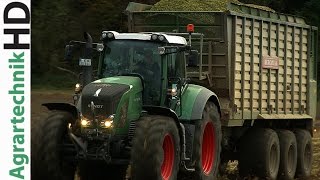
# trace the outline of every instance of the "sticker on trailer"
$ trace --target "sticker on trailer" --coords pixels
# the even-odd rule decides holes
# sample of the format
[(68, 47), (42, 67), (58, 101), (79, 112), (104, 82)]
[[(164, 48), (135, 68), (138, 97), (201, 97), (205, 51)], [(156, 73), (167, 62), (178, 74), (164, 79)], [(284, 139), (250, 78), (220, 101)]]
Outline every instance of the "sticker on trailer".
[(279, 58), (275, 56), (271, 57), (272, 56), (263, 56), (262, 59), (262, 68), (267, 69), (279, 69)]
[(79, 66), (91, 66), (91, 59), (79, 59)]

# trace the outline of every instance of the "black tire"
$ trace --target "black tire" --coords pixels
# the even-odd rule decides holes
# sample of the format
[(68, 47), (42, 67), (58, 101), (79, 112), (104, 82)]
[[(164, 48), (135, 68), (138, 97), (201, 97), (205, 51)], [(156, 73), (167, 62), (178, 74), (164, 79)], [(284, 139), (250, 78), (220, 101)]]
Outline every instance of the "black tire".
[(60, 148), (63, 143), (69, 141), (67, 134), (68, 130), (68, 123), (72, 121), (73, 117), (71, 113), (60, 111), (51, 112), (41, 123), (42, 127), (41, 134), (39, 140), (39, 147), (38, 156), (41, 160), (37, 164), (41, 171), (41, 179), (54, 180), (73, 180), (75, 173), (75, 164), (70, 162), (64, 161), (63, 156), (64, 152), (61, 152)]
[(280, 143), (280, 163), (278, 175), (279, 179), (291, 180), (294, 179), (297, 163), (297, 145), (296, 138), (293, 132), (292, 132), (288, 130), (279, 130), (277, 131)]
[(132, 160), (131, 171), (132, 180), (176, 180), (179, 169), (180, 157), (180, 141), (178, 129), (173, 119), (169, 117), (159, 116), (150, 116), (142, 116), (136, 123), (136, 127), (135, 134), (133, 139), (133, 143), (131, 159)]
[(273, 180), (277, 179), (278, 172), (280, 163), (280, 148), (279, 139), (276, 132), (271, 129), (261, 128), (251, 130), (247, 133), (241, 139), (239, 151), (239, 172), (240, 176), (245, 177), (249, 175), (255, 175), (259, 177), (259, 178)]
[(39, 155), (39, 153), (42, 131), (42, 120), (43, 114), (36, 118), (34, 117), (32, 117), (31, 122), (31, 179), (34, 180), (39, 180), (43, 179), (41, 177), (41, 159)]
[[(221, 148), (221, 136), (222, 138), (221, 130), (221, 126), (220, 115), (217, 108), (213, 102), (207, 102), (204, 109), (202, 116), (202, 120), (198, 121), (196, 124), (194, 138), (192, 162), (195, 166), (195, 172), (192, 173), (192, 179), (203, 180), (209, 180), (216, 179), (219, 173), (219, 168)], [(203, 157), (203, 151), (209, 152)], [(213, 147), (212, 149), (209, 144), (211, 140)], [(201, 161), (204, 158), (207, 163)], [(209, 153), (213, 153), (211, 158)]]
[(300, 129), (298, 129), (294, 131), (296, 137), (297, 143), (297, 162), (296, 177), (303, 179), (307, 179), (311, 175), (313, 151), (312, 140), (311, 135), (308, 131)]

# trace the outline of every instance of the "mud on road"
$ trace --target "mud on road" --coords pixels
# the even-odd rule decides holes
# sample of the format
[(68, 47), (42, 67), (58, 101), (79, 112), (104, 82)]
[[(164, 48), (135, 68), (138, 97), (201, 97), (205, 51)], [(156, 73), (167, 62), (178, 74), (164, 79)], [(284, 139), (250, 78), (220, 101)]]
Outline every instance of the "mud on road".
[[(36, 120), (40, 115), (41, 114), (47, 111), (45, 107), (41, 106), (42, 103), (55, 102), (65, 102), (72, 103), (73, 101), (72, 96), (72, 92), (50, 91), (32, 91), (31, 102), (31, 121), (36, 121)], [(319, 180), (320, 178), (320, 127), (317, 127), (314, 132), (313, 145), (313, 155), (314, 153), (313, 166), (311, 180)], [(236, 162), (234, 163), (230, 163), (229, 167), (228, 168), (228, 175), (225, 176), (219, 179), (223, 180), (232, 180), (237, 179), (237, 173)], [(33, 122), (31, 123), (35, 123), (37, 122)], [(320, 123), (315, 123), (319, 124), (320, 126)]]

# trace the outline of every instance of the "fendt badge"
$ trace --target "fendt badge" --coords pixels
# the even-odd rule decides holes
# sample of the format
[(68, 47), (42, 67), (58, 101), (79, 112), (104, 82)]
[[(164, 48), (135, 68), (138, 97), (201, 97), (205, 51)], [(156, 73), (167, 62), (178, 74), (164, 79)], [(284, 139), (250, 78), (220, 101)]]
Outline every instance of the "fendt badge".
[(95, 108), (96, 110), (96, 108), (99, 109), (103, 108), (103, 105), (95, 105), (92, 100), (90, 105), (89, 103), (88, 105), (89, 109), (90, 107), (93, 112)]
[(102, 88), (99, 89), (95, 92), (94, 97), (98, 97), (100, 92), (101, 92)]

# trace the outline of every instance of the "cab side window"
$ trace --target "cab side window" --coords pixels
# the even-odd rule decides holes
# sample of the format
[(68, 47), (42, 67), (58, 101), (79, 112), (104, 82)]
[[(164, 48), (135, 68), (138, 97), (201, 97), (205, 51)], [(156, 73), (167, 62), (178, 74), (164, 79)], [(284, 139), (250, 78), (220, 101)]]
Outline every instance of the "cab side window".
[(184, 78), (185, 70), (185, 65), (184, 61), (185, 61), (184, 57), (185, 57), (183, 52), (178, 53), (170, 54), (168, 57), (168, 77), (177, 77)]

